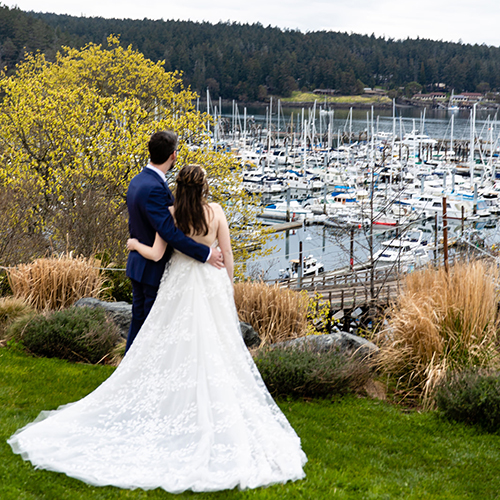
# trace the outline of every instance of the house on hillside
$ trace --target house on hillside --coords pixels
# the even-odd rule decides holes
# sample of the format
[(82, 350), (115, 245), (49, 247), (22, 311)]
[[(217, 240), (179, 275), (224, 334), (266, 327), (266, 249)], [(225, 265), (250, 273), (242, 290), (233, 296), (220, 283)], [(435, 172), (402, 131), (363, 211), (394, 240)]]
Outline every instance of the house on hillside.
[(432, 103), (435, 102), (442, 102), (446, 100), (446, 94), (442, 92), (433, 92), (426, 94), (418, 93), (413, 96), (414, 101), (415, 100)]
[(339, 92), (335, 89), (316, 89), (312, 92), (315, 94), (320, 95), (333, 95)]
[(450, 105), (454, 105), (463, 106), (473, 105), (474, 103), (482, 101), (484, 97), (481, 93), (464, 92), (457, 95), (453, 95), (450, 99)]
[(386, 96), (387, 94), (387, 92), (385, 90), (376, 88), (364, 88), (363, 91), (363, 95), (374, 96), (379, 97)]

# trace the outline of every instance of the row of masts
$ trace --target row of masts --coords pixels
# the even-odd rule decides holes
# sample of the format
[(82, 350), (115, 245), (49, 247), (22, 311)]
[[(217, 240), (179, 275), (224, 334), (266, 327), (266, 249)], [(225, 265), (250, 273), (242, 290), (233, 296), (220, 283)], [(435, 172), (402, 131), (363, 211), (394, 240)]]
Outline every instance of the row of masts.
[[(207, 88), (207, 128), (213, 148), (220, 148), (221, 143), (228, 143), (233, 147), (258, 147), (269, 151), (273, 148), (299, 148), (303, 153), (305, 167), (307, 150), (311, 148), (329, 150), (341, 146), (349, 146), (356, 142), (365, 142), (375, 148), (375, 139), (380, 144), (379, 117), (374, 118), (374, 107), (366, 114), (366, 129), (356, 134), (353, 130), (353, 108), (350, 109), (342, 129), (333, 130), (335, 111), (318, 106), (317, 101), (308, 109), (303, 108), (297, 113), (292, 113), (288, 120), (285, 115), (279, 98), (275, 109), (272, 96), (267, 107), (264, 126), (257, 124), (254, 118), (249, 116), (245, 106), (241, 114), (237, 102), (233, 99), (231, 113), (229, 117), (222, 114), (222, 98), (213, 103)], [(470, 111), (470, 138), (454, 138), (454, 123), (455, 115), (452, 114), (450, 122), (445, 133), (448, 137), (436, 141), (435, 145), (420, 143), (417, 151), (410, 152), (410, 148), (406, 148), (406, 161), (411, 158), (427, 161), (432, 159), (433, 153), (443, 151), (446, 160), (457, 162), (468, 162), (472, 174), (476, 160), (491, 167), (500, 139), (498, 128), (497, 114), (493, 119), (489, 116), (481, 131), (477, 134), (476, 125), (476, 103)], [(393, 100), (392, 133), (385, 132), (385, 145), (390, 147), (391, 162), (399, 146), (399, 158), (403, 157), (402, 147), (406, 134), (401, 114), (397, 118), (395, 101)], [(418, 129), (414, 118), (412, 133), (416, 135), (417, 129), (422, 135), (425, 128), (425, 108), (421, 115)], [(374, 152), (369, 155), (371, 162), (375, 160)], [(195, 109), (200, 110), (199, 98)]]

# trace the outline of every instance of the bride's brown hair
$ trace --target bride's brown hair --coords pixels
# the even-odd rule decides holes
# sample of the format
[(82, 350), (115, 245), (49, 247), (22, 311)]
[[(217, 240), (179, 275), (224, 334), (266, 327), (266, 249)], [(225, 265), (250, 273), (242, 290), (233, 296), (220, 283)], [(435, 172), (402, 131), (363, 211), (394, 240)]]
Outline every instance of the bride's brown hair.
[(179, 229), (186, 234), (204, 235), (208, 234), (209, 226), (206, 216), (205, 206), (207, 206), (207, 199), (209, 188), (206, 178), (205, 172), (201, 166), (197, 165), (188, 165), (181, 168), (176, 180), (176, 185), (174, 207), (176, 224)]

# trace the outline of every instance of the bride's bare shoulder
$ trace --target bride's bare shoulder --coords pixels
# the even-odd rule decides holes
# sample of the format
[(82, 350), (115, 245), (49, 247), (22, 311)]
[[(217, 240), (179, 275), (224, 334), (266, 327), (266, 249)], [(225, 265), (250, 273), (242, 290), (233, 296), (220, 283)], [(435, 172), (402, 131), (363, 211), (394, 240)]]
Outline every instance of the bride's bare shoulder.
[(208, 205), (214, 214), (216, 216), (217, 216), (223, 213), (223, 209), (222, 208), (219, 204), (215, 202), (212, 202), (208, 204)]

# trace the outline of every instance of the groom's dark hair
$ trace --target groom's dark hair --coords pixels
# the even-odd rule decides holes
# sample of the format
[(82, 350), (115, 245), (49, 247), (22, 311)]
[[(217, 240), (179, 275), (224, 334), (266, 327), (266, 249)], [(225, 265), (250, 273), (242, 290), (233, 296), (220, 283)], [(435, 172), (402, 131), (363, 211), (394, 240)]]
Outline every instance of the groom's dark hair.
[(171, 131), (161, 131), (153, 134), (150, 139), (148, 144), (148, 148), (150, 155), (150, 160), (152, 164), (160, 165), (166, 162), (176, 149), (177, 145), (177, 135)]

